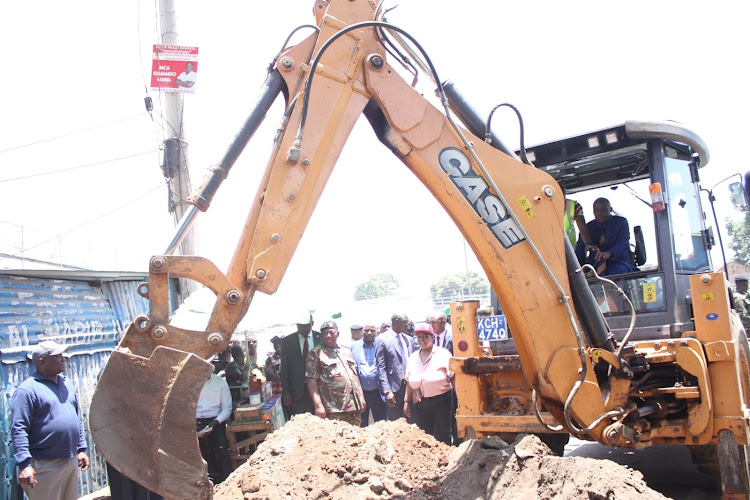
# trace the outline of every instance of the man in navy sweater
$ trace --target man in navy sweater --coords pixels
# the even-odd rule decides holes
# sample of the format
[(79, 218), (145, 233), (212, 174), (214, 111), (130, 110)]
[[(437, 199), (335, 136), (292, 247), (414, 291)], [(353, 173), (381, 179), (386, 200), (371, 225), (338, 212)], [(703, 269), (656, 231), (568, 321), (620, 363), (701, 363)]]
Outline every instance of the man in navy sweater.
[(14, 458), (19, 468), (18, 480), (27, 496), (32, 500), (50, 499), (61, 500), (73, 500), (77, 498), (78, 469), (87, 470), (89, 466), (89, 459), (86, 453), (87, 446), (83, 436), (78, 399), (73, 384), (64, 377), (65, 363), (63, 353), (68, 347), (52, 341), (43, 341), (36, 345), (31, 356), (36, 370), (14, 392), (11, 403), (12, 421), (12, 437), (15, 450)]

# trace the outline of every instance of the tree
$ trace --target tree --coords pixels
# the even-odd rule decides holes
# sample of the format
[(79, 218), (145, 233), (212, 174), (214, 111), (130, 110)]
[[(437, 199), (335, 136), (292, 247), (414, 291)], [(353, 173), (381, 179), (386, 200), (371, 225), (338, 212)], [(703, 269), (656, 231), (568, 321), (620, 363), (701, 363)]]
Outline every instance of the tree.
[(398, 281), (392, 274), (386, 273), (380, 273), (371, 276), (370, 279), (357, 285), (354, 292), (354, 300), (359, 301), (395, 295), (400, 286)]
[(444, 276), (435, 283), (431, 285), (430, 290), (433, 302), (438, 304), (457, 299), (462, 299), (469, 296), (475, 297), (489, 294), (490, 290), (490, 285), (486, 277), (482, 276), (475, 272), (469, 273), (456, 273)]
[(729, 244), (729, 248), (735, 252), (734, 260), (745, 265), (750, 265), (750, 213), (747, 213), (743, 220), (735, 222), (729, 221), (727, 225), (728, 232), (731, 238), (731, 242)]

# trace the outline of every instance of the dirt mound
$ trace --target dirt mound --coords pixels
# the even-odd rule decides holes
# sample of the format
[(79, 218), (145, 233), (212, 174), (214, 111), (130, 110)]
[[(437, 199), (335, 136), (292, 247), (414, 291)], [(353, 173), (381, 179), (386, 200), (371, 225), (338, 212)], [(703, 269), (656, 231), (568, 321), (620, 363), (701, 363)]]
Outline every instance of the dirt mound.
[(535, 435), (524, 435), (510, 445), (495, 437), (467, 441), (453, 451), (447, 473), (441, 485), (444, 498), (483, 498), (496, 500), (525, 498), (606, 499), (630, 500), (641, 499), (662, 499), (666, 497), (646, 486), (641, 473), (622, 466), (611, 461), (577, 457), (569, 458), (555, 456)]
[(402, 420), (394, 422), (381, 422), (363, 429), (342, 422), (326, 420), (310, 415), (295, 416), (280, 430), (271, 434), (250, 459), (214, 490), (214, 500), (263, 499), (369, 498), (452, 499), (476, 498), (501, 499), (507, 498), (626, 499), (655, 499), (664, 497), (647, 487), (640, 474), (609, 461), (580, 458), (562, 458), (554, 456), (536, 436), (526, 436), (510, 445), (495, 437), (469, 441), (456, 448), (448, 447)]

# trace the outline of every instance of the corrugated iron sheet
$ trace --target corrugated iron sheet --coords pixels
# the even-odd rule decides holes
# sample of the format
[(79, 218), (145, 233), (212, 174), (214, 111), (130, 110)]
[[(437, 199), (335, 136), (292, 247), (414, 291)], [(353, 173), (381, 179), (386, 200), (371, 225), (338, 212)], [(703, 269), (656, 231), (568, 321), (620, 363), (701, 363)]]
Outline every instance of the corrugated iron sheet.
[(71, 352), (99, 350), (110, 350), (115, 346), (120, 329), (109, 302), (100, 288), (92, 286), (85, 282), (54, 279), (43, 279), (0, 275), (0, 361), (5, 364), (23, 361), (31, 346), (43, 340), (50, 340), (71, 345)]
[(138, 314), (148, 312), (148, 300), (142, 297), (137, 293), (137, 289), (139, 282), (127, 281), (102, 282), (102, 289), (108, 298), (113, 312), (122, 332), (124, 331), (131, 320)]
[(66, 375), (73, 380), (78, 391), (85, 437), (88, 443), (91, 466), (88, 471), (79, 474), (79, 494), (84, 495), (95, 492), (107, 484), (105, 463), (96, 451), (89, 432), (88, 411), (98, 376), (127, 323), (137, 314), (147, 312), (148, 302), (136, 293), (137, 281), (100, 281), (101, 277), (93, 274), (90, 281), (81, 281), (81, 273), (76, 274), (76, 280), (59, 279), (59, 273), (53, 278), (19, 276), (0, 274), (0, 380), (3, 386), (3, 396), (0, 406), (2, 417), (2, 445), (0, 461), (4, 478), (0, 486), (0, 498), (14, 500), (22, 498), (17, 483), (10, 428), (10, 401), (15, 388), (28, 377), (33, 367), (27, 356), (34, 344), (42, 340), (52, 340), (72, 346), (67, 351), (70, 356)]

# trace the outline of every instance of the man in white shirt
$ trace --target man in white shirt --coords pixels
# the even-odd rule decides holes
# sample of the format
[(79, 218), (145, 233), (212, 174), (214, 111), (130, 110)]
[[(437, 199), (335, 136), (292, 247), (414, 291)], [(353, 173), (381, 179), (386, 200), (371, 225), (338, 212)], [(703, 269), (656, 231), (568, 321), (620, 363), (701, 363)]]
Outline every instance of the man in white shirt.
[(212, 373), (202, 389), (198, 400), (196, 412), (196, 429), (203, 458), (207, 461), (209, 475), (215, 484), (222, 482), (231, 472), (231, 466), (229, 454), (229, 447), (226, 432), (226, 424), (232, 412), (232, 400), (229, 388), (225, 379)]
[(180, 87), (191, 88), (195, 85), (197, 78), (197, 74), (193, 70), (193, 62), (187, 62), (186, 67), (186, 71), (181, 73), (174, 82)]
[(453, 343), (452, 334), (450, 330), (450, 325), (447, 324), (447, 317), (445, 313), (441, 311), (436, 311), (427, 316), (426, 321), (432, 326), (434, 333), (434, 345), (447, 349), (453, 355)]

